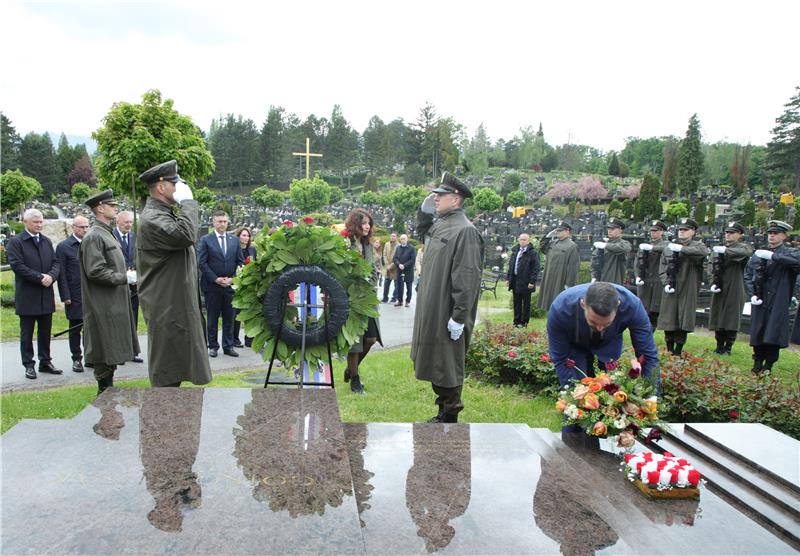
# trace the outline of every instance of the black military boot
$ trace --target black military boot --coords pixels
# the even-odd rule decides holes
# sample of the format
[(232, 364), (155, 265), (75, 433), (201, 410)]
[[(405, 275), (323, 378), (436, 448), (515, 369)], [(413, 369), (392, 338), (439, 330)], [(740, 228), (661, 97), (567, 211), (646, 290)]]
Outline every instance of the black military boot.
[(108, 388), (113, 386), (113, 375), (111, 375), (98, 380), (98, 396), (104, 392)]
[(674, 340), (670, 339), (666, 339), (665, 342), (667, 350), (669, 353), (674, 354)]
[(362, 395), (366, 394), (364, 387), (360, 380), (360, 376), (357, 374), (352, 376), (351, 377), (351, 381), (350, 385), (351, 391), (357, 394)]
[(458, 414), (456, 413), (457, 414), (444, 413), (441, 422), (446, 423), (457, 423), (458, 419)]
[(754, 365), (751, 371), (755, 376), (760, 376), (763, 370), (763, 359), (759, 356), (753, 355)]
[(726, 340), (723, 331), (717, 330), (716, 332), (715, 330), (716, 348), (713, 352), (721, 355), (725, 353), (725, 348)]
[(682, 343), (675, 343), (674, 349), (675, 350), (671, 353), (676, 356), (682, 356), (684, 344)]
[(439, 410), (437, 415), (431, 418), (426, 422), (430, 423), (438, 423), (443, 422), (444, 412), (443, 408), (439, 406)]

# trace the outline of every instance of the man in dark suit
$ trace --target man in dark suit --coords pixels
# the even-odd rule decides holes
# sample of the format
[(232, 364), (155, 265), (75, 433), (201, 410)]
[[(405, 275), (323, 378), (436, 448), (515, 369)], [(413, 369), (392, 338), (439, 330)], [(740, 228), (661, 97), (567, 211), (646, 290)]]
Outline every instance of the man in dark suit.
[(513, 293), (514, 318), (513, 325), (519, 327), (527, 326), (530, 316), (531, 295), (535, 290), (535, 285), (540, 269), (540, 262), (538, 252), (530, 246), (530, 239), (528, 234), (522, 233), (518, 239), (518, 245), (513, 248), (509, 261), (509, 266), (507, 274), (507, 286)]
[(230, 356), (239, 357), (234, 348), (235, 339), (233, 332), (235, 313), (232, 303), (233, 296), (232, 279), (235, 275), (237, 267), (243, 265), (244, 261), (238, 238), (226, 232), (229, 222), (227, 213), (218, 210), (213, 216), (214, 231), (200, 239), (197, 250), (198, 265), (202, 277), (201, 282), (204, 293), (207, 311), (207, 331), (209, 356), (216, 357), (219, 347), (217, 335), (218, 321), (221, 314), (223, 323), (222, 338), (223, 353)]
[[(116, 226), (112, 232), (113, 234), (120, 242), (125, 260), (127, 270), (135, 270), (136, 233), (132, 230), (133, 224), (133, 214), (129, 211), (122, 211), (117, 215), (116, 222)], [(129, 284), (129, 287), (135, 328), (138, 328), (138, 312), (139, 306), (138, 289), (137, 282)], [(136, 353), (132, 360), (133, 362), (142, 363), (143, 359)]]
[(40, 372), (58, 374), (63, 372), (53, 366), (50, 354), (50, 341), (52, 325), (52, 315), (55, 310), (55, 301), (53, 283), (58, 279), (60, 268), (51, 240), (42, 234), (43, 224), (43, 214), (35, 209), (27, 209), (23, 215), (24, 231), (11, 238), (7, 245), (8, 261), (15, 275), (15, 309), (20, 321), (20, 349), (26, 378), (37, 379), (34, 362), (33, 339), (34, 326), (37, 326), (37, 346)]
[(395, 305), (398, 307), (403, 305), (403, 290), (405, 286), (406, 296), (405, 306), (409, 307), (412, 296), (412, 287), (414, 276), (416, 256), (416, 250), (413, 245), (408, 243), (408, 237), (405, 233), (400, 236), (400, 243), (395, 250), (392, 262), (395, 266), (398, 274), (396, 282), (396, 292), (397, 299)]
[(73, 220), (72, 227), (73, 233), (57, 245), (55, 253), (61, 269), (57, 283), (59, 294), (64, 305), (65, 313), (69, 323), (69, 344), (73, 362), (72, 367), (73, 372), (83, 372), (81, 341), (83, 321), (82, 296), (80, 278), (80, 269), (79, 250), (81, 243), (89, 228), (89, 220), (83, 216), (78, 215)]

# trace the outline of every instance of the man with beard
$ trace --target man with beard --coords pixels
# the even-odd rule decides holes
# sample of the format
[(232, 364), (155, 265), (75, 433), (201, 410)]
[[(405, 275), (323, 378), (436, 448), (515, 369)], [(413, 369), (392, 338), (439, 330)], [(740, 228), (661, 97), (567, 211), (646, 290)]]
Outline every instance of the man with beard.
[(663, 289), (659, 276), (659, 269), (661, 257), (664, 249), (668, 243), (663, 237), (664, 233), (667, 229), (667, 225), (660, 220), (652, 220), (650, 231), (651, 243), (640, 243), (639, 248), (636, 282), (637, 288), (637, 293), (647, 311), (653, 331), (656, 327)]
[(577, 245), (571, 240), (571, 233), (572, 229), (570, 224), (562, 220), (557, 225), (555, 229), (548, 234), (541, 243), (540, 247), (545, 257), (544, 270), (537, 302), (537, 306), (541, 309), (548, 311), (553, 300), (565, 289), (575, 285), (580, 267), (580, 257)]

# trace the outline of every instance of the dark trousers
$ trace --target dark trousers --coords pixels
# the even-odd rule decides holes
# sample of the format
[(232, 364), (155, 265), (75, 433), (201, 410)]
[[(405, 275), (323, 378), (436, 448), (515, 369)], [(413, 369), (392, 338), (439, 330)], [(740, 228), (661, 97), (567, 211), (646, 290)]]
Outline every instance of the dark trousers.
[(530, 317), (530, 309), (532, 290), (528, 289), (526, 292), (520, 293), (514, 291), (513, 294), (514, 321), (513, 325), (527, 325)]
[[(393, 279), (387, 276), (384, 281), (383, 292), (383, 297), (382, 299), (385, 303), (389, 299), (388, 296), (390, 287)], [(391, 300), (396, 302), (397, 298), (397, 283), (391, 299)], [(397, 282), (397, 280), (394, 281)]]
[(109, 365), (102, 363), (95, 362), (93, 365), (93, 370), (94, 376), (97, 381), (100, 381), (107, 378), (113, 378), (117, 365)]
[(753, 358), (756, 364), (757, 369), (771, 369), (775, 362), (779, 360), (780, 346), (776, 344), (760, 344), (753, 346)]
[[(133, 318), (134, 328), (138, 330), (138, 316), (139, 308), (138, 287), (135, 283), (131, 285), (129, 285), (129, 289), (131, 297), (131, 302), (133, 313)], [(134, 354), (138, 356), (138, 353)]]
[(408, 303), (411, 301), (413, 288), (412, 289), (414, 275), (413, 271), (407, 270), (398, 275), (394, 297), (397, 302), (402, 302), (404, 287), (406, 291), (406, 302)]
[(69, 338), (69, 345), (73, 361), (82, 361), (81, 337), (83, 326), (77, 326), (83, 323), (82, 319), (77, 320), (69, 320), (69, 324), (70, 330), (68, 338)]
[(37, 348), (39, 363), (51, 363), (50, 348), (50, 343), (52, 324), (52, 313), (49, 314), (32, 316), (28, 315), (22, 315), (19, 317), (20, 321), (20, 349), (23, 366), (28, 367), (34, 366), (33, 335), (35, 324), (37, 327)]
[(211, 349), (218, 349), (220, 345), (217, 338), (218, 324), (220, 316), (222, 316), (222, 349), (229, 349), (234, 347), (234, 328), (235, 312), (232, 305), (233, 291), (231, 288), (219, 288), (215, 290), (206, 290), (205, 297), (207, 312), (207, 327), (208, 347)]
[(654, 312), (650, 311), (649, 313), (648, 311), (648, 316), (651, 326), (653, 332), (656, 330), (659, 313), (658, 311)]
[(461, 396), (463, 385), (452, 387), (443, 387), (432, 383), (432, 388), (437, 397), (435, 402), (439, 409), (439, 414), (457, 415), (464, 407), (461, 400)]

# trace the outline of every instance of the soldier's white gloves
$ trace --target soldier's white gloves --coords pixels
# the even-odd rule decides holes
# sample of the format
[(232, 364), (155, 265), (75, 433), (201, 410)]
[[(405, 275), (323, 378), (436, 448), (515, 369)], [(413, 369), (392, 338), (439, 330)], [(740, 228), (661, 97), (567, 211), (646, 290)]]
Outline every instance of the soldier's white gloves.
[(754, 252), (756, 257), (766, 260), (771, 260), (773, 256), (773, 252), (769, 250), (759, 249)]
[(639, 249), (645, 251), (652, 251), (654, 245), (646, 243), (643, 243), (639, 245)]
[(460, 324), (455, 321), (451, 318), (450, 318), (447, 325), (448, 330), (450, 334), (451, 339), (455, 341), (459, 339), (463, 332), (464, 324)]
[(638, 286), (644, 285), (645, 283), (641, 278), (637, 276), (635, 279), (635, 284)]
[(674, 294), (676, 290), (672, 287), (668, 285), (667, 284), (664, 288), (665, 293), (670, 294)]
[(712, 294), (720, 293), (722, 290), (715, 285), (713, 284), (710, 286), (710, 290)]
[(426, 197), (422, 204), (420, 208), (421, 211), (428, 214), (435, 214), (435, 199), (436, 193), (432, 193)]
[(590, 283), (594, 283), (598, 280), (596, 278), (592, 278)]
[(724, 254), (726, 251), (726, 246), (716, 246), (712, 247), (713, 252), (714, 252), (718, 254)]
[(752, 297), (751, 295), (751, 305), (758, 306), (762, 304), (763, 304), (763, 300), (759, 299), (757, 296), (753, 295)]
[(669, 243), (667, 247), (670, 251), (675, 252), (681, 252), (683, 245), (674, 243)]
[(135, 270), (128, 270), (126, 271), (127, 283), (128, 285), (132, 285), (137, 283), (137, 274)]
[(182, 181), (178, 181), (176, 184), (176, 189), (173, 195), (174, 200), (178, 203), (182, 203), (186, 200), (192, 200), (193, 196), (192, 192), (190, 188), (186, 183)]
[(606, 242), (596, 241), (598, 242), (594, 242), (593, 246), (598, 249), (605, 249), (607, 244)]

